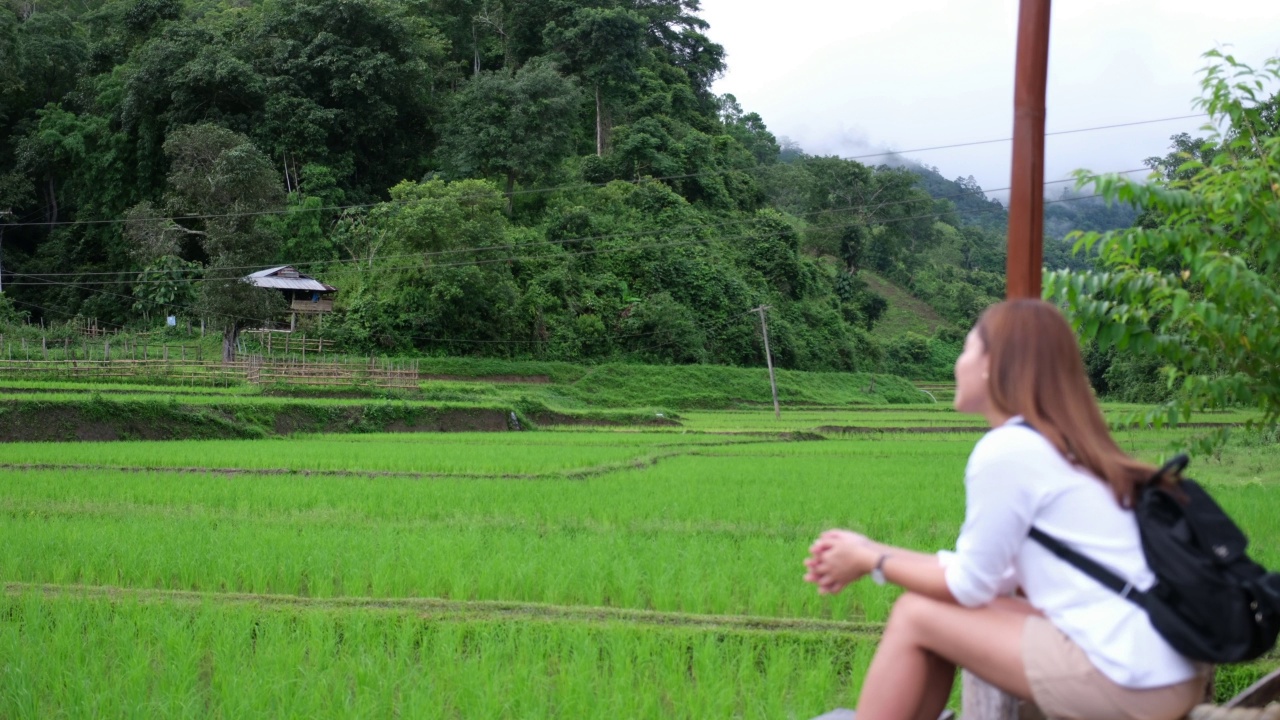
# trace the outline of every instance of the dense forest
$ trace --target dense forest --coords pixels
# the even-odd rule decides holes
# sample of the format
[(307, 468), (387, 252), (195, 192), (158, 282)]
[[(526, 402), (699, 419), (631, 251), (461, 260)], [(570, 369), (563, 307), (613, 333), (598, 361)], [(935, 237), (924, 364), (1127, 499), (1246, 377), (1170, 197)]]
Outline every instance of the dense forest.
[[(776, 362), (785, 368), (945, 374), (963, 331), (983, 307), (1003, 295), (1005, 210), (970, 179), (947, 180), (934, 168), (907, 163), (874, 167), (782, 146), (760, 116), (710, 89), (727, 62), (691, 0), (7, 0), (0, 8), (0, 238), (3, 245), (3, 314), (54, 323), (94, 318), (102, 325), (155, 327), (169, 314), (206, 320), (229, 337), (282, 311), (280, 299), (239, 281), (254, 270), (288, 263), (340, 290), (322, 331), (352, 351), (683, 363), (759, 364), (762, 353), (757, 305), (769, 305), (769, 334)], [(1073, 229), (1103, 230), (1133, 223), (1133, 212), (1068, 192), (1046, 206), (1046, 261), (1057, 268), (1079, 261), (1058, 238)], [(946, 322), (932, 338), (875, 334), (887, 301), (867, 286), (870, 272), (927, 302)]]

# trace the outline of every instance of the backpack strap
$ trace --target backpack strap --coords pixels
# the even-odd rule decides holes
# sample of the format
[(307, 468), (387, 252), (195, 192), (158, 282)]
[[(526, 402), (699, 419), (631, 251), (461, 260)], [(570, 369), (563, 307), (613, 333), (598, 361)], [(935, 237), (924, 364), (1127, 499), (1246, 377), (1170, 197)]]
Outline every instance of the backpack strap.
[(1053, 537), (1033, 525), (1029, 533), (1029, 537), (1058, 557), (1122, 597), (1145, 609), (1146, 607), (1147, 593), (1138, 589), (1111, 570)]
[[(1036, 527), (1032, 526), (1029, 533), (1029, 537), (1058, 557), (1117, 594), (1146, 610), (1147, 593), (1138, 589), (1111, 570)], [(1189, 460), (1185, 455), (1180, 455), (1169, 462), (1160, 470), (1158, 477), (1170, 471), (1181, 472)], [(1022, 418), (1017, 424), (1038, 433), (1035, 427)]]

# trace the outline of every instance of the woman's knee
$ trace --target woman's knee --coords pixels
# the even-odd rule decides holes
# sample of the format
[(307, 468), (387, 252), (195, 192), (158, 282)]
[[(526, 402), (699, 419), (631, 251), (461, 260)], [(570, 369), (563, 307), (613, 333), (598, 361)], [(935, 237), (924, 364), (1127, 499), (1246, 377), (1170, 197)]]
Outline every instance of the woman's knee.
[(906, 592), (895, 601), (886, 626), (886, 632), (901, 632), (905, 630), (918, 630), (938, 608), (939, 602), (917, 593)]

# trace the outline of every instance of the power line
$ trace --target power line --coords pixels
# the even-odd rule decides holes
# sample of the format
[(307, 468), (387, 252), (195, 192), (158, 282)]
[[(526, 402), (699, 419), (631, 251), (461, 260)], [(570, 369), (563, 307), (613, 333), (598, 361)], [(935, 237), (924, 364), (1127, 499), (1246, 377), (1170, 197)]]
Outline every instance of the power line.
[[(615, 233), (523, 243), (517, 246), (522, 249), (541, 247), (570, 245), (602, 240), (610, 240), (631, 237), (699, 231), (735, 225), (743, 225), (755, 222), (754, 218), (744, 218), (715, 223), (703, 223), (681, 226), (664, 230), (651, 229), (624, 233)], [(412, 259), (418, 261), (411, 265), (377, 267), (381, 271), (423, 267), (421, 261), (432, 258), (463, 254), (510, 251), (516, 246), (505, 244), (471, 248), (462, 248), (381, 256), (377, 262), (402, 259)], [(924, 197), (875, 203), (803, 213), (795, 216), (800, 218), (858, 212), (926, 201)], [(70, 277), (79, 278), (101, 275), (117, 276), (135, 273), (139, 271), (108, 271), (89, 273), (10, 273), (33, 279), (40, 278)], [(352, 258), (335, 260), (281, 263), (296, 268), (326, 267), (333, 265), (359, 265), (374, 260)], [(929, 201), (948, 200), (991, 192), (1003, 192), (1012, 188), (1003, 187), (986, 190), (972, 190), (936, 197), (927, 197)], [(121, 278), (114, 280), (86, 280), (85, 282), (102, 285), (110, 284), (131, 285), (168, 283), (163, 279), (154, 281)], [(260, 264), (224, 267), (218, 270), (254, 270), (262, 268)], [(1048, 185), (1076, 182), (1075, 178), (1044, 182)], [(1137, 168), (1109, 174), (1127, 174), (1145, 171), (1149, 168)], [(453, 267), (458, 263), (441, 263), (431, 267)], [(877, 223), (893, 222), (895, 218), (888, 218)], [(203, 272), (205, 268), (197, 268), (188, 272)], [(505, 261), (505, 257), (492, 260), (496, 262)], [(485, 264), (482, 260), (476, 262), (467, 264)], [(30, 283), (11, 283), (11, 285), (25, 285)], [(940, 214), (932, 211), (927, 217)]]
[[(528, 262), (562, 258), (532, 255), (519, 256), (510, 254), (492, 258), (437, 263), (427, 266), (417, 263), (406, 265), (377, 267), (380, 272), (417, 269), (436, 269), (477, 266), (517, 262)], [(636, 244), (586, 250), (568, 253), (569, 259), (616, 252), (637, 251), (702, 244), (715, 240), (733, 240), (750, 238), (747, 234), (708, 238), (698, 238), (657, 243)], [(11, 272), (11, 276), (27, 278), (41, 282), (10, 282), (9, 285), (20, 286), (53, 284), (92, 290), (86, 283), (97, 285), (138, 285), (167, 283), (167, 280), (132, 280), (88, 281), (81, 283), (56, 282), (34, 274)], [(938, 211), (881, 220), (880, 225), (937, 217)], [(1100, 197), (1096, 194), (1056, 200), (1046, 200), (1046, 204), (1076, 201)], [(854, 222), (827, 226), (831, 229), (839, 229), (858, 224), (859, 220)], [(514, 246), (489, 247), (483, 250), (510, 249)], [(980, 210), (956, 211), (960, 214), (972, 214)], [(542, 242), (536, 245), (555, 244), (567, 241)], [(1142, 168), (1123, 172), (1146, 171)], [(420, 253), (408, 257), (421, 258)], [(582, 238), (577, 241), (589, 240), (594, 238)], [(1072, 182), (1072, 180), (1054, 181), (1057, 182)], [(1009, 188), (1001, 188), (993, 191), (1001, 191)], [(706, 226), (694, 226), (695, 230)], [(215, 278), (219, 280), (226, 280), (231, 278)], [(460, 252), (481, 252), (477, 250)], [(206, 279), (192, 282), (204, 282)]]
[[(649, 235), (661, 232), (668, 234), (752, 223), (754, 218), (742, 218), (715, 223), (701, 223), (660, 230), (650, 229), (631, 232), (614, 233), (541, 241), (521, 244), (521, 248), (562, 245)], [(970, 190), (937, 197), (921, 197), (808, 212), (793, 215), (802, 218), (832, 214), (838, 214), (882, 208), (925, 201), (948, 200), (983, 193), (983, 190)], [(509, 244), (485, 246), (474, 248), (460, 248), (380, 256), (377, 261), (408, 258), (423, 259), (458, 254), (508, 250), (513, 246)], [(295, 268), (349, 264), (357, 265), (375, 260), (351, 258), (341, 259), (282, 263)], [(40, 273), (27, 276), (52, 277), (84, 277), (94, 275), (119, 275), (137, 271), (105, 271), (86, 273)], [(261, 269), (262, 263), (250, 265), (222, 267), (221, 270), (246, 270)], [(989, 192), (1000, 192), (1008, 188), (996, 188)], [(186, 272), (202, 272), (204, 268), (197, 268)], [(118, 281), (125, 284), (135, 282), (127, 279)], [(1072, 179), (1052, 182), (1071, 182)]]
[[(574, 258), (613, 252), (635, 251), (693, 245), (705, 243), (713, 239), (697, 239), (640, 245), (623, 246), (611, 248), (600, 248), (569, 254)], [(430, 337), (404, 334), (406, 339), (443, 344), (499, 345), (540, 345), (542, 340), (484, 340)], [(94, 293), (135, 300), (133, 296), (90, 287), (82, 284), (36, 278), (39, 282), (10, 284), (72, 287)], [(503, 257), (486, 260), (440, 264), (432, 267), (456, 267), (485, 265), (504, 262), (517, 262), (544, 259), (540, 257)], [(221, 313), (211, 313), (212, 317), (223, 318), (237, 321), (260, 322), (264, 319)], [(937, 212), (887, 219), (882, 224), (935, 217)], [(1071, 202), (1095, 198), (1100, 194), (1046, 201), (1046, 204)], [(614, 336), (617, 340), (655, 335), (666, 331), (659, 330), (651, 332)], [(668, 342), (631, 351), (638, 352), (663, 347), (675, 341)], [(174, 308), (199, 311), (193, 305), (169, 305)], [(718, 240), (733, 240), (747, 237), (747, 235), (714, 238)], [(961, 214), (977, 212), (977, 210), (961, 211)], [(30, 277), (21, 273), (12, 273), (16, 276)]]
[[(235, 213), (199, 214), (123, 219), (76, 220), (53, 222), (30, 222), (10, 223), (8, 227), (64, 227), (82, 225), (105, 225), (164, 220), (197, 220), (279, 215), (295, 212), (337, 212), (367, 208), (390, 204), (406, 204), (415, 201), (382, 201), (384, 202), (328, 206), (313, 208), (291, 208)], [(859, 160), (1009, 142), (1013, 138), (994, 139), (840, 157), (844, 160)], [(1084, 128), (1047, 132), (1045, 136), (1052, 136), (1090, 132), (1204, 117), (1208, 117), (1207, 112), (1189, 115), (1160, 118)], [(520, 190), (500, 194), (504, 197), (515, 197), (581, 190), (603, 187), (609, 183), (577, 183)], [(645, 178), (650, 181), (664, 181), (688, 179), (738, 172), (753, 172), (770, 166), (758, 165), (751, 168), (736, 168)], [(458, 200), (483, 199), (483, 195), (463, 196)]]
[[(1060, 131), (1046, 132), (1045, 137), (1089, 132), (1135, 126), (1196, 118), (1209, 117), (1208, 112), (1189, 115), (1138, 121)], [(967, 142), (907, 150), (847, 157), (842, 159), (853, 160), (921, 152), (968, 147), (1007, 142), (1011, 142), (1013, 137)]]

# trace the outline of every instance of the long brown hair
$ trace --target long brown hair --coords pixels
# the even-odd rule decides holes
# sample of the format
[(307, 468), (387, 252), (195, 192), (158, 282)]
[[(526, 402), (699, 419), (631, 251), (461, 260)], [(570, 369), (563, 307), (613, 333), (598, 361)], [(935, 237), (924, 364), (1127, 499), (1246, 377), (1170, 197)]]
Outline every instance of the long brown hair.
[(1129, 457), (1113, 440), (1087, 378), (1076, 337), (1060, 311), (1051, 304), (1037, 299), (1015, 299), (992, 305), (982, 315), (974, 328), (989, 357), (988, 393), (993, 408), (1008, 415), (1020, 415), (1074, 464), (1087, 468), (1110, 486), (1121, 506), (1131, 507), (1136, 485), (1151, 477), (1156, 468)]

